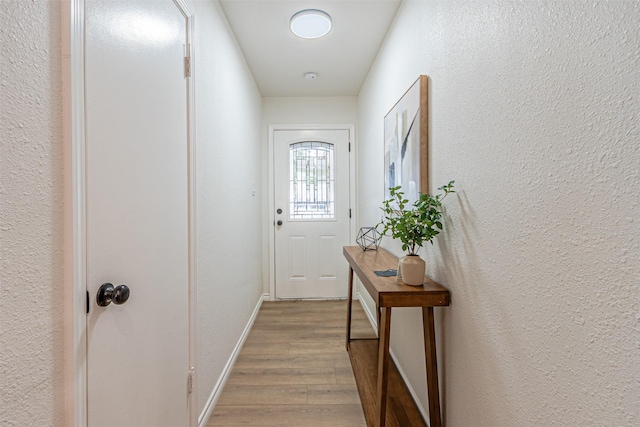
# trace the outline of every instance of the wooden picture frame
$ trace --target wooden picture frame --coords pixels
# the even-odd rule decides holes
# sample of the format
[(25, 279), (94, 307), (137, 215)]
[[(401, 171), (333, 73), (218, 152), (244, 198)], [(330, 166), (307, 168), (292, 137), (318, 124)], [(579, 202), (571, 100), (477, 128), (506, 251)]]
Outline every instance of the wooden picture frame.
[(385, 200), (390, 199), (389, 187), (401, 186), (406, 198), (412, 203), (419, 198), (419, 193), (429, 193), (428, 180), (428, 76), (422, 74), (404, 94), (388, 113), (384, 117), (384, 150), (385, 167), (384, 190)]

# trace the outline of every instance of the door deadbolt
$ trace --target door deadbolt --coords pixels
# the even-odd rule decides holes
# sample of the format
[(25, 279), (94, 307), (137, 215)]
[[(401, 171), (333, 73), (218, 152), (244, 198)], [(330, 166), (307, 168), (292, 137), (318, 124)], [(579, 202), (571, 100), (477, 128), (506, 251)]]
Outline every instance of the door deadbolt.
[(112, 303), (119, 305), (123, 304), (129, 299), (130, 293), (130, 289), (125, 285), (119, 285), (115, 287), (110, 283), (104, 283), (99, 289), (96, 297), (97, 303), (100, 306), (105, 307)]
[(278, 208), (276, 212), (278, 213), (276, 214), (282, 214), (282, 209)]

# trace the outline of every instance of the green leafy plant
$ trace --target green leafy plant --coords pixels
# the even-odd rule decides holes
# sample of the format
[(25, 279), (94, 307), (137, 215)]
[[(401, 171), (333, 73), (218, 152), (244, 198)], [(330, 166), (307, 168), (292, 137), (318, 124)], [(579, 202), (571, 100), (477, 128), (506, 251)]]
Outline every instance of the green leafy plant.
[(420, 193), (420, 198), (409, 206), (409, 200), (405, 198), (400, 186), (390, 188), (391, 199), (384, 201), (381, 209), (384, 214), (383, 220), (375, 227), (383, 227), (381, 235), (390, 235), (395, 239), (399, 239), (402, 243), (402, 249), (410, 255), (416, 255), (418, 250), (424, 243), (429, 242), (433, 243), (432, 239), (438, 235), (443, 228), (441, 220), (442, 216), (442, 200), (450, 193), (454, 193), (454, 180), (438, 188), (444, 193), (434, 196)]

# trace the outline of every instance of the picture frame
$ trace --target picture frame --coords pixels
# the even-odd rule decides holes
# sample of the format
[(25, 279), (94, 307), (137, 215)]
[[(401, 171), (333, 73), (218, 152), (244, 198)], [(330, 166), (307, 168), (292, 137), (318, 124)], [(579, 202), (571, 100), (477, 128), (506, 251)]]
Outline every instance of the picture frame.
[(384, 117), (384, 158), (385, 166), (384, 191), (385, 201), (391, 198), (389, 188), (400, 185), (410, 204), (419, 199), (420, 192), (429, 193), (428, 180), (428, 76), (421, 75), (417, 79)]

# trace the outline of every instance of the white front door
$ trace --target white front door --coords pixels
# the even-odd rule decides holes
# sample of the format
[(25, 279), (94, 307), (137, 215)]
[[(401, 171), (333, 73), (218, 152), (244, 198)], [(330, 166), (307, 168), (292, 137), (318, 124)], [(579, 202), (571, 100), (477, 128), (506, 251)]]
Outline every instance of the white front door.
[(274, 147), (274, 164), (275, 258), (275, 296), (280, 299), (293, 298), (341, 298), (347, 296), (347, 278), (348, 266), (342, 254), (342, 247), (349, 244), (350, 226), (349, 194), (350, 190), (349, 129), (335, 130), (275, 130), (273, 135)]
[[(89, 308), (87, 323), (87, 390), (89, 427), (181, 427), (189, 425), (188, 373), (189, 368), (189, 239), (188, 86), (184, 62), (188, 33), (188, 20), (173, 0), (87, 0), (86, 5), (86, 75), (87, 285)], [(99, 288), (106, 283), (129, 286), (129, 300), (119, 305), (98, 306), (97, 299)]]

